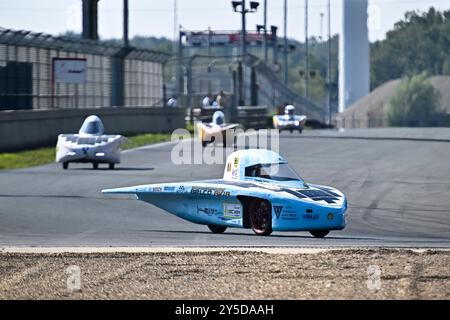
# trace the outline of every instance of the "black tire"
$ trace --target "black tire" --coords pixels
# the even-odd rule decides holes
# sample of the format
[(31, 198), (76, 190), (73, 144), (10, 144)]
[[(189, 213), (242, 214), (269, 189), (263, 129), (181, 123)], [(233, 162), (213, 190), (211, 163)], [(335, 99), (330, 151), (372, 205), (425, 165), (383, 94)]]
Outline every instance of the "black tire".
[(116, 169), (115, 168), (115, 164), (114, 163), (110, 163), (109, 165), (109, 169), (112, 170)]
[(270, 202), (266, 200), (262, 199), (255, 199), (250, 203), (248, 211), (250, 219), (250, 222), (252, 229), (256, 235), (263, 236), (269, 236), (272, 232), (272, 210)]
[(224, 233), (227, 228), (227, 227), (215, 225), (208, 225), (208, 227), (211, 231), (212, 233), (219, 234)]
[(63, 162), (62, 165), (63, 169), (66, 170), (67, 170), (69, 166), (69, 162)]
[(312, 231), (309, 232), (315, 237), (318, 238), (323, 238), (328, 234), (330, 230), (314, 230)]
[(97, 162), (92, 163), (93, 165), (93, 169), (96, 170), (98, 169), (99, 165)]
[(302, 129), (299, 129), (299, 133), (302, 134)]
[(292, 134), (293, 133), (293, 129), (290, 129), (290, 133)]

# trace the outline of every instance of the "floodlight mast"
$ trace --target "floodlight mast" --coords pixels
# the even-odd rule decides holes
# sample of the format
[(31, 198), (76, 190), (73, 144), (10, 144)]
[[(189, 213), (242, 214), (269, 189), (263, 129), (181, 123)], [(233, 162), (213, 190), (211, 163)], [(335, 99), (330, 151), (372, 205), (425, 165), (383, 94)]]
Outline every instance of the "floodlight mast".
[(242, 26), (241, 31), (241, 55), (244, 56), (246, 55), (246, 14), (248, 13), (252, 13), (256, 12), (259, 5), (259, 2), (255, 1), (250, 1), (250, 9), (246, 9), (246, 2), (247, 1), (244, 0), (240, 1), (231, 1), (232, 7), (233, 7), (233, 11), (236, 12), (241, 13)]

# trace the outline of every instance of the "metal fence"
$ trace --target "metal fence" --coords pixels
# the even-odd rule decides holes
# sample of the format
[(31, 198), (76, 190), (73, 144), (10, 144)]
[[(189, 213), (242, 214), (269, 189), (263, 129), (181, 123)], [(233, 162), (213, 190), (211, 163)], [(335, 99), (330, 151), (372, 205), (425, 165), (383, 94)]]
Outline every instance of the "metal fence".
[[(0, 29), (0, 109), (33, 109), (100, 107), (123, 106), (150, 106), (161, 103), (163, 98), (163, 64), (169, 59), (169, 55), (155, 51), (130, 48), (125, 49), (118, 45), (98, 41), (64, 37), (55, 37), (46, 34), (6, 29)], [(69, 58), (86, 59), (86, 79), (84, 83), (59, 83), (54, 81), (53, 66), (53, 58)]]

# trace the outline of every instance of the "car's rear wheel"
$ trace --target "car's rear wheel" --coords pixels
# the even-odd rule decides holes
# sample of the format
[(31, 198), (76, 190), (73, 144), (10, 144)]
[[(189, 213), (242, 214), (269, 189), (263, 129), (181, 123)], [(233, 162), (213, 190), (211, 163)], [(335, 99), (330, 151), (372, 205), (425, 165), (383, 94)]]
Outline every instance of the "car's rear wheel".
[(115, 164), (114, 163), (110, 163), (109, 165), (109, 169), (112, 170), (114, 170), (115, 166)]
[(69, 162), (63, 162), (62, 165), (63, 169), (66, 170), (67, 170), (69, 166)]
[(96, 162), (94, 162), (93, 165), (93, 169), (97, 170), (99, 166), (100, 165)]
[(322, 238), (326, 236), (329, 232), (329, 230), (314, 230), (309, 232), (315, 237), (318, 238)]
[(250, 221), (252, 229), (257, 235), (266, 236), (270, 235), (272, 232), (271, 209), (271, 205), (269, 201), (262, 199), (254, 199), (250, 204), (249, 209)]
[(208, 225), (208, 227), (211, 231), (212, 232), (216, 234), (219, 234), (225, 232), (225, 231), (227, 228), (227, 227), (215, 225)]

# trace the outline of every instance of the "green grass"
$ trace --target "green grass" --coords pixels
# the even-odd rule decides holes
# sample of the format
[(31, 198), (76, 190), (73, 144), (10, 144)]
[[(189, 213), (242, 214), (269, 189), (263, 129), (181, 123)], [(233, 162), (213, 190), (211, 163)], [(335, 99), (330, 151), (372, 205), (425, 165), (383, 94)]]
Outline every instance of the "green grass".
[(42, 148), (30, 150), (11, 153), (0, 153), (0, 169), (16, 169), (34, 166), (49, 163), (55, 161), (55, 154), (56, 150), (55, 147), (45, 147), (47, 148)]
[[(56, 149), (55, 147), (47, 147), (43, 148), (7, 153), (0, 153), (0, 170), (5, 169), (17, 169), (46, 164), (54, 162)], [(157, 133), (153, 134), (144, 134), (128, 137), (129, 142), (122, 146), (122, 149), (129, 149), (151, 144), (168, 141), (171, 139), (171, 134), (165, 133)]]
[(122, 146), (123, 150), (135, 148), (143, 146), (150, 144), (154, 144), (156, 143), (170, 141), (171, 139), (171, 134), (165, 133), (156, 133), (152, 134), (144, 134), (128, 137), (129, 141), (129, 142)]

